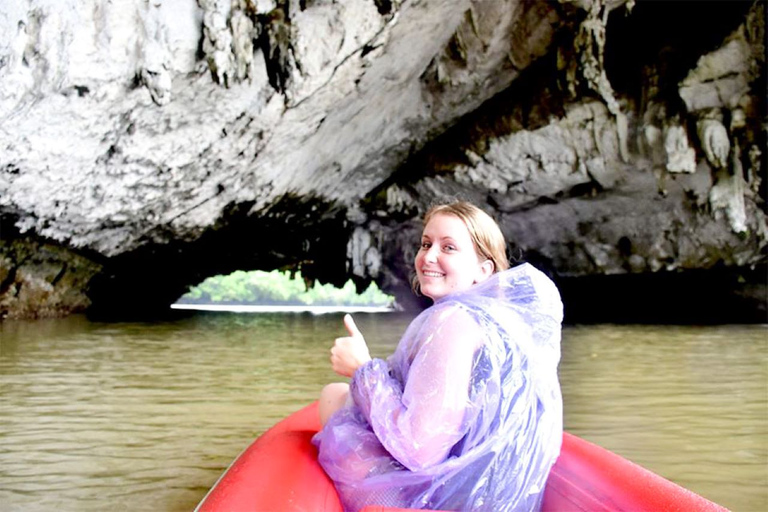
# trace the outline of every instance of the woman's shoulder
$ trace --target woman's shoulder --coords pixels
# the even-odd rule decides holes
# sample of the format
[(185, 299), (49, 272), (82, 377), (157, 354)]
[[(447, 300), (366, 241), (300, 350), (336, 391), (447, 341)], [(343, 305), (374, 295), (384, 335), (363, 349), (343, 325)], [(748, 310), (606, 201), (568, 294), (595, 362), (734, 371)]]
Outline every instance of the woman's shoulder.
[(405, 338), (429, 335), (434, 329), (448, 325), (471, 325), (474, 316), (469, 306), (457, 297), (456, 299), (444, 300), (438, 301), (419, 313), (410, 323), (404, 337)]
[(439, 329), (443, 333), (460, 334), (465, 336), (481, 334), (483, 324), (479, 316), (479, 311), (470, 304), (457, 299), (458, 300), (448, 300), (432, 306), (433, 310), (429, 323), (429, 330), (433, 332)]

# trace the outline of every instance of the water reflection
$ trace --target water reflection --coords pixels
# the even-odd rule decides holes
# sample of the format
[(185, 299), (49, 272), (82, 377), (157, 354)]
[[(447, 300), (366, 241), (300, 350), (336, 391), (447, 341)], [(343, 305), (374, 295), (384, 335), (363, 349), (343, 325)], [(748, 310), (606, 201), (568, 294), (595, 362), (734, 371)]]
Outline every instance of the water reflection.
[[(0, 323), (0, 499), (4, 510), (191, 510), (227, 465), (256, 436), (280, 418), (314, 399), (321, 385), (337, 378), (327, 365), (329, 343), (343, 332), (340, 315), (278, 314), (200, 314), (168, 323), (92, 323), (82, 318)], [(565, 329), (561, 378), (564, 393), (566, 427), (572, 432), (607, 447), (734, 510), (768, 510), (768, 366), (768, 329), (760, 326), (689, 327), (591, 326)], [(410, 319), (408, 314), (356, 314), (356, 321), (366, 335), (374, 356), (388, 356)]]

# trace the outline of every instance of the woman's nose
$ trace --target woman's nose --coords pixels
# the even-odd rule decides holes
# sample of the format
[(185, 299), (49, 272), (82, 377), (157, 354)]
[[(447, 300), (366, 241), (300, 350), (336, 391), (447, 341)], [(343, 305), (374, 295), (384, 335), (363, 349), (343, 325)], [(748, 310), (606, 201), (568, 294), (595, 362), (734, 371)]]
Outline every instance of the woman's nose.
[(435, 262), (437, 259), (437, 252), (435, 246), (431, 246), (426, 252), (425, 256), (425, 260), (429, 262)]

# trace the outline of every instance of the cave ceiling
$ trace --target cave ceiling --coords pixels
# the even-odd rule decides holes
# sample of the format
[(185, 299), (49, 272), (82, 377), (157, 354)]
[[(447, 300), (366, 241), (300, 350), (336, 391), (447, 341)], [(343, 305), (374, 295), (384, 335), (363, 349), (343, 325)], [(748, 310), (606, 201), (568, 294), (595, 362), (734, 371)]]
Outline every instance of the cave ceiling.
[(351, 278), (362, 288), (372, 281), (410, 305), (410, 269), (424, 211), (434, 203), (460, 198), (475, 202), (500, 221), (512, 258), (529, 260), (563, 283), (680, 274), (687, 288), (701, 272), (717, 273), (725, 291), (735, 283), (761, 281), (766, 260), (766, 143), (765, 3), (757, 1), (707, 1), (677, 2), (583, 0), (411, 1), (185, 0), (120, 2), (24, 0), (0, 7), (0, 316), (47, 316), (79, 311), (160, 311), (205, 277), (241, 269), (299, 269), (307, 279), (340, 284)]

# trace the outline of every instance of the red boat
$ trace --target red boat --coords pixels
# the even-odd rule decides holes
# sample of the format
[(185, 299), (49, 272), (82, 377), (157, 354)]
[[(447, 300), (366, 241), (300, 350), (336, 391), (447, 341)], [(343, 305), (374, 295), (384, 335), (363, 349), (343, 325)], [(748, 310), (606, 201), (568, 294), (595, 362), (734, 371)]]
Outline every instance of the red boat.
[[(281, 421), (257, 439), (235, 460), (196, 508), (196, 512), (343, 512), (334, 486), (317, 461), (317, 452), (310, 439), (320, 428), (316, 401)], [(705, 511), (722, 511), (726, 509), (607, 450), (565, 432), (560, 455), (549, 476), (542, 506), (542, 511), (678, 511), (682, 512)], [(407, 510), (368, 505), (363, 512), (393, 512)]]

